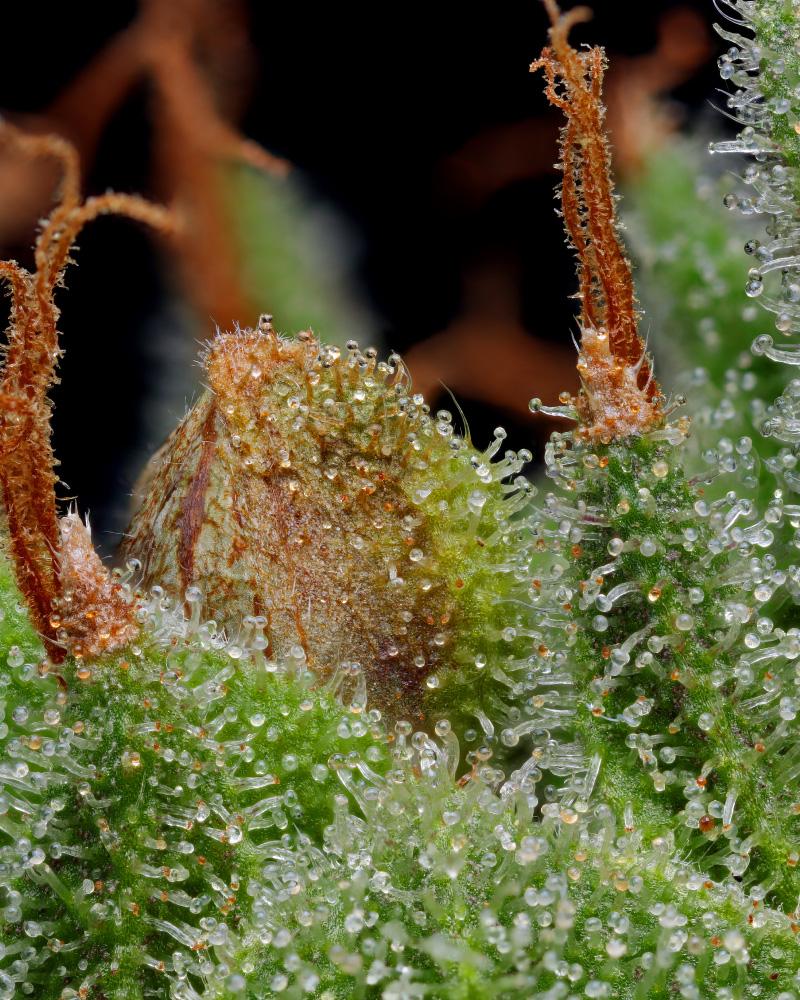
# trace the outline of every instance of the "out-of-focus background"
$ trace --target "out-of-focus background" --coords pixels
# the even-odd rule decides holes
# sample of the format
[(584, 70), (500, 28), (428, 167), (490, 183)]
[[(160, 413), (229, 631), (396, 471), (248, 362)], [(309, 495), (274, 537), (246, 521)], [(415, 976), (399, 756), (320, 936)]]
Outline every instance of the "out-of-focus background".
[[(92, 517), (96, 540), (109, 552), (123, 529), (136, 474), (197, 393), (202, 374), (192, 360), (216, 326), (249, 325), (265, 310), (287, 334), (309, 325), (320, 337), (344, 344), (349, 337), (406, 355), (417, 385), (433, 406), (454, 409), (449, 391), (456, 395), (476, 444), (485, 444), (499, 422), (508, 428), (513, 445), (538, 450), (549, 427), (526, 411), (531, 395), (553, 403), (561, 389), (573, 389), (574, 271), (553, 202), (558, 118), (542, 97), (542, 80), (527, 71), (547, 38), (544, 12), (535, 0), (487, 5), (311, 6), (250, 0), (119, 0), (103, 5), (34, 1), (5, 13), (0, 46), (0, 109), (12, 122), (34, 131), (58, 131), (76, 143), (83, 165), (86, 191), (133, 190), (177, 205), (187, 221), (187, 237), (169, 247), (127, 221), (101, 220), (83, 234), (61, 298), (64, 357), (56, 397), (56, 445), (66, 489)], [(575, 37), (607, 46), (612, 65), (608, 80), (609, 123), (622, 190), (680, 129), (725, 126), (708, 108), (717, 82), (711, 0), (595, 0), (595, 19)], [(0, 252), (29, 264), (36, 220), (48, 211), (55, 179), (46, 163), (21, 162), (0, 146)]]

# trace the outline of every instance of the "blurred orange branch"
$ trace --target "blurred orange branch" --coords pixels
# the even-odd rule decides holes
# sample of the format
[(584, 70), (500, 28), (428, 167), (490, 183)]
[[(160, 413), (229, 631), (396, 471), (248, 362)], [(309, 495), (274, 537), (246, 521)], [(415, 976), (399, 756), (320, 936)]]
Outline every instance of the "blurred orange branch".
[[(151, 82), (155, 156), (154, 188), (160, 199), (178, 205), (185, 224), (176, 245), (179, 269), (190, 300), (204, 321), (211, 317), (225, 328), (246, 320), (255, 309), (242, 284), (240, 263), (222, 188), (220, 164), (237, 161), (277, 176), (285, 176), (289, 165), (239, 134), (229, 118), (239, 115), (254, 63), (245, 26), (245, 6), (233, 0), (142, 0), (139, 15), (131, 25), (115, 36), (42, 115), (20, 118), (27, 131), (62, 135), (76, 146), (74, 177), (80, 162), (86, 172), (107, 123), (136, 84)], [(56, 179), (45, 148), (36, 171), (17, 149), (6, 148), (0, 166), (0, 242), (10, 245), (29, 229), (31, 219), (43, 215)]]

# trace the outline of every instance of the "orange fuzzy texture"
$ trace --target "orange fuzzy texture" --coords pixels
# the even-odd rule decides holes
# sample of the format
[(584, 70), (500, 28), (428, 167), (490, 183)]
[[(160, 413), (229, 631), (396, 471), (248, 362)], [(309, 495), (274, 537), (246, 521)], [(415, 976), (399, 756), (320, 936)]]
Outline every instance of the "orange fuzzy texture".
[(8, 549), (13, 560), (17, 582), (29, 608), (35, 626), (42, 636), (53, 660), (64, 658), (52, 621), (60, 591), (59, 570), (60, 533), (57, 514), (55, 460), (51, 443), (51, 403), (47, 393), (57, 381), (56, 367), (60, 354), (57, 326), (59, 312), (54, 299), (55, 289), (61, 284), (71, 248), (83, 227), (98, 216), (109, 214), (126, 215), (166, 232), (173, 228), (169, 212), (132, 195), (110, 193), (81, 202), (78, 162), (74, 148), (56, 136), (33, 137), (5, 123), (0, 130), (0, 142), (11, 144), (27, 157), (54, 159), (63, 170), (59, 202), (41, 229), (35, 245), (35, 271), (31, 274), (14, 261), (0, 261), (0, 275), (8, 284), (11, 297), (11, 317), (0, 375), (0, 493), (5, 507), (9, 536)]
[(74, 512), (59, 520), (61, 541), (60, 550), (60, 595), (56, 601), (57, 615), (51, 622), (75, 658), (93, 659), (129, 644), (140, 630), (134, 619), (135, 604), (118, 581), (114, 579), (102, 563), (93, 546), (89, 530)]
[[(121, 557), (140, 559), (145, 585), (157, 583), (173, 596), (195, 585), (202, 591), (201, 615), (211, 615), (234, 635), (250, 615), (265, 618), (269, 655), (285, 656), (294, 645), (302, 646), (310, 666), (324, 676), (343, 663), (357, 662), (365, 668), (378, 703), (418, 716), (422, 680), (445, 660), (455, 620), (456, 598), (429, 561), (418, 567), (408, 556), (417, 548), (431, 554), (435, 548), (430, 521), (408, 498), (402, 484), (414, 452), (403, 439), (416, 428), (419, 417), (397, 417), (403, 436), (389, 447), (380, 420), (394, 405), (393, 386), (377, 375), (373, 361), (365, 375), (338, 361), (328, 367), (320, 363), (321, 344), (309, 335), (286, 341), (264, 323), (257, 329), (220, 334), (211, 344), (205, 361), (209, 388), (151, 462), (143, 484), (143, 501), (124, 539)], [(369, 423), (358, 415), (360, 396), (375, 411)], [(306, 404), (312, 412), (296, 427)], [(422, 589), (419, 582), (430, 574), (431, 585)], [(298, 400), (294, 409), (286, 404), (292, 395)], [(412, 661), (422, 655), (423, 670)]]
[(594, 440), (608, 440), (642, 433), (662, 422), (661, 395), (638, 331), (638, 319), (631, 270), (617, 230), (609, 151), (604, 128), (605, 110), (601, 101), (606, 56), (598, 46), (579, 54), (567, 40), (572, 26), (591, 17), (588, 8), (577, 7), (562, 16), (554, 0), (543, 0), (552, 21), (550, 32), (551, 44), (531, 66), (532, 71), (543, 69), (547, 80), (546, 94), (551, 103), (563, 111), (567, 119), (561, 138), (561, 202), (565, 228), (578, 259), (581, 341), (578, 369), (584, 388), (575, 402), (581, 419), (581, 436)]

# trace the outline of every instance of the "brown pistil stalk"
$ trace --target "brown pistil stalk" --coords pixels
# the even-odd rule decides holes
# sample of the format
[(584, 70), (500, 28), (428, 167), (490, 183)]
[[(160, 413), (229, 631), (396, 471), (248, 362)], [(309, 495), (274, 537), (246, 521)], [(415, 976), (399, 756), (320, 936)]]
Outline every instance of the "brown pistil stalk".
[(58, 160), (63, 172), (59, 202), (43, 226), (35, 245), (35, 271), (30, 273), (14, 261), (0, 262), (0, 277), (7, 282), (11, 297), (11, 313), (0, 378), (0, 487), (9, 529), (9, 546), (18, 582), (35, 624), (45, 640), (51, 658), (60, 659), (64, 653), (56, 635), (59, 623), (55, 609), (60, 595), (60, 557), (61, 541), (56, 500), (56, 462), (51, 443), (51, 403), (47, 393), (57, 381), (56, 368), (60, 353), (57, 326), (59, 312), (54, 300), (55, 288), (61, 283), (71, 248), (83, 227), (98, 216), (109, 214), (125, 215), (167, 233), (174, 227), (170, 212), (133, 195), (110, 193), (81, 202), (78, 159), (72, 146), (56, 136), (29, 136), (6, 124), (0, 132), (0, 142), (13, 144), (22, 153), (33, 158), (46, 157)]
[(583, 435), (596, 439), (609, 439), (642, 432), (661, 421), (660, 392), (638, 331), (638, 318), (631, 271), (617, 228), (610, 154), (605, 133), (605, 109), (602, 102), (602, 86), (606, 63), (603, 49), (596, 47), (578, 53), (567, 40), (572, 26), (590, 19), (591, 11), (581, 6), (562, 15), (555, 0), (543, 0), (551, 20), (550, 45), (531, 66), (531, 71), (542, 69), (547, 79), (546, 94), (550, 102), (564, 112), (567, 122), (561, 134), (560, 163), (563, 174), (561, 201), (565, 229), (578, 258), (581, 340), (578, 367), (583, 384), (581, 396), (576, 402), (581, 416)]

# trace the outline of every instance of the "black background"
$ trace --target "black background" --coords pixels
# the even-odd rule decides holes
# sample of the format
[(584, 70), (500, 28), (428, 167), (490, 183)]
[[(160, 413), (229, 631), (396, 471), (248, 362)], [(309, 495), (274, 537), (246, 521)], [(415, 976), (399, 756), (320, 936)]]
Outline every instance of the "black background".
[[(476, 213), (454, 210), (436, 166), (472, 136), (489, 127), (548, 113), (539, 80), (527, 71), (545, 41), (545, 16), (536, 1), (484, 4), (285, 5), (252, 0), (250, 33), (259, 59), (259, 78), (243, 124), (245, 132), (289, 159), (349, 218), (359, 239), (358, 278), (379, 319), (387, 346), (401, 351), (445, 326), (458, 308), (463, 270), (488, 245), (508, 246), (521, 263), (524, 282), (523, 322), (540, 336), (566, 339), (570, 325), (573, 270), (553, 208), (554, 175), (509, 187)], [(97, 223), (80, 238), (80, 266), (70, 270), (61, 323), (66, 351), (58, 390), (55, 435), (63, 479), (92, 516), (101, 544), (121, 528), (118, 498), (131, 491), (126, 458), (141, 441), (141, 401), (149, 379), (143, 330), (164, 295), (162, 268), (150, 241), (133, 226), (110, 220)], [(4, 5), (0, 51), (0, 108), (15, 112), (40, 112), (116, 31), (134, 17), (135, 4), (114, 0), (101, 5), (74, 3)], [(136, 91), (111, 123), (87, 182), (88, 190), (148, 190), (149, 160), (146, 92)], [(672, 2), (595, 2), (596, 19), (578, 37), (606, 44), (611, 54), (646, 52), (654, 46), (656, 19)], [(675, 96), (701, 110), (717, 82), (713, 62)], [(485, 440), (500, 416), (465, 402), (475, 441)], [(712, 2), (683, 3), (713, 21)]]

